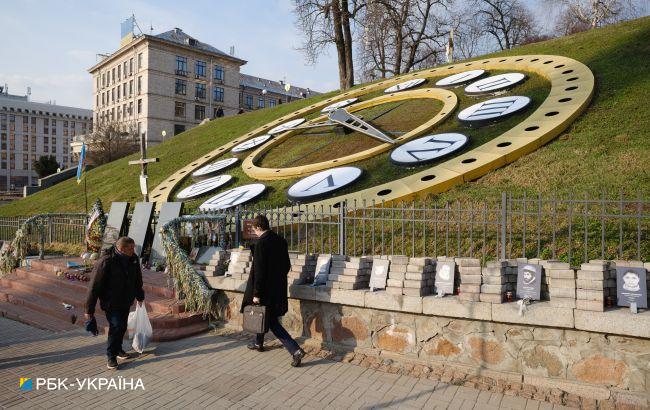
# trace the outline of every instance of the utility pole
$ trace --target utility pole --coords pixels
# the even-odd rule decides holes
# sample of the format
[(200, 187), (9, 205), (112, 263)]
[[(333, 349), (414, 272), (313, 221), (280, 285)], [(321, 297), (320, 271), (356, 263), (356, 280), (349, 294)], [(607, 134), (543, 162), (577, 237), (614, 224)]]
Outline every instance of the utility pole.
[(144, 203), (149, 201), (148, 195), (147, 172), (147, 164), (152, 163), (158, 162), (160, 160), (157, 158), (146, 158), (146, 141), (144, 137), (144, 133), (141, 133), (140, 138), (140, 148), (141, 156), (139, 160), (129, 161), (128, 165), (141, 165), (140, 184), (141, 191), (144, 198)]

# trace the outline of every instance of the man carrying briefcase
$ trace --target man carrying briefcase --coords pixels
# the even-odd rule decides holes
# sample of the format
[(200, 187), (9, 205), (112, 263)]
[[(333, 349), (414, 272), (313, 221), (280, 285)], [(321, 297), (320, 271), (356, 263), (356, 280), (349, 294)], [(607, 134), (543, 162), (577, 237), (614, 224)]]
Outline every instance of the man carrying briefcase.
[[(269, 330), (277, 337), (292, 356), (291, 366), (298, 367), (305, 353), (296, 342), (281, 325), (278, 318), (286, 313), (288, 309), (287, 292), (287, 275), (290, 269), (287, 241), (270, 229), (268, 219), (263, 215), (257, 215), (254, 219), (252, 225), (253, 231), (258, 238), (253, 250), (253, 267), (248, 279), (246, 288), (243, 298), (241, 312), (249, 305), (258, 305), (263, 306)], [(263, 351), (264, 333), (258, 333), (254, 341), (247, 345), (249, 349)]]

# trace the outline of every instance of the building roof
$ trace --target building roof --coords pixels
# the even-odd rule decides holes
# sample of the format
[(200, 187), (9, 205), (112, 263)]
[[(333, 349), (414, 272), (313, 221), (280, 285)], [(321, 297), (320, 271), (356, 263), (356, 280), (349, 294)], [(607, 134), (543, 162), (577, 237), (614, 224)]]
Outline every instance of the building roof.
[(246, 64), (247, 61), (224, 52), (211, 45), (202, 42), (184, 32), (179, 27), (156, 35), (141, 34), (134, 37), (132, 41), (122, 46), (117, 50), (101, 60), (87, 70), (91, 73), (103, 64), (122, 52), (124, 50), (132, 46), (134, 42), (145, 39), (164, 42), (197, 50), (200, 52), (213, 54), (240, 63), (240, 65)]
[(202, 42), (188, 35), (179, 28), (175, 28), (173, 29), (154, 36), (154, 37), (177, 44), (198, 49), (202, 51), (220, 55), (224, 57), (235, 58), (235, 57), (222, 51), (211, 45)]
[(37, 115), (58, 116), (62, 118), (79, 119), (92, 120), (92, 110), (74, 107), (65, 106), (48, 103), (34, 102), (28, 100), (27, 96), (20, 96), (9, 94), (0, 94), (0, 110), (11, 112), (23, 113)]
[(322, 93), (306, 88), (298, 87), (292, 84), (288, 93), (284, 90), (285, 84), (283, 81), (275, 81), (254, 76), (242, 73), (240, 73), (240, 85), (246, 87), (263, 90), (263, 89), (276, 94), (286, 95), (297, 98), (303, 98), (320, 94)]

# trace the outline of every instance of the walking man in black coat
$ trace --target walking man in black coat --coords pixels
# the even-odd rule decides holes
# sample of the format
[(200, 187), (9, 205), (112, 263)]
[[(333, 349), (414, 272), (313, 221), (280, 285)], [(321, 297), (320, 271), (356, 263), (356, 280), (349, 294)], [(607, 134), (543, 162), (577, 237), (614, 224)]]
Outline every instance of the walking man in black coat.
[(94, 267), (94, 273), (87, 296), (85, 317), (90, 320), (94, 315), (97, 298), (100, 302), (100, 306), (105, 313), (109, 326), (107, 349), (106, 353), (108, 358), (107, 367), (111, 369), (118, 369), (117, 359), (125, 360), (130, 356), (122, 349), (122, 343), (127, 327), (127, 322), (130, 308), (136, 298), (141, 304), (145, 297), (143, 287), (142, 275), (138, 257), (135, 253), (135, 245), (134, 240), (128, 237), (120, 237), (114, 246), (104, 252), (102, 256), (96, 263)]
[[(252, 228), (258, 239), (253, 250), (253, 268), (249, 277), (243, 299), (241, 313), (246, 306), (253, 304), (259, 304), (266, 307), (269, 325), (269, 329), (277, 337), (292, 356), (291, 366), (298, 367), (305, 353), (279, 322), (279, 317), (285, 315), (288, 309), (287, 292), (287, 275), (290, 269), (290, 265), (287, 242), (284, 238), (278, 235), (270, 229), (268, 219), (263, 215), (258, 215), (253, 219)], [(263, 352), (264, 333), (256, 335), (256, 339), (248, 345), (249, 349)]]

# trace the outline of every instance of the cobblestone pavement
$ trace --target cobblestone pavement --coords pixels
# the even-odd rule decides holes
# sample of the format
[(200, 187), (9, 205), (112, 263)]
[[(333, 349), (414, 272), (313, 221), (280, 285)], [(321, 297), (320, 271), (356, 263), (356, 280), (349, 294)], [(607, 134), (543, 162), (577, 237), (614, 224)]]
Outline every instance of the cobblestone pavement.
[[(105, 336), (92, 337), (81, 329), (60, 333), (51, 333), (0, 317), (0, 407), (5, 408), (311, 408), (372, 408), (525, 409), (556, 409), (564, 407), (518, 397), (513, 397), (401, 375), (390, 374), (367, 368), (308, 356), (300, 368), (291, 368), (289, 355), (279, 346), (262, 353), (248, 350), (243, 341), (207, 333), (186, 339), (154, 345), (142, 356), (128, 362), (117, 371), (106, 370), (104, 356)], [(68, 378), (67, 383), (76, 383), (75, 378), (111, 378), (117, 381), (141, 378), (145, 390), (78, 390), (78, 386), (57, 390), (36, 389), (36, 378)], [(22, 377), (32, 377), (33, 391), (20, 391), (18, 380)]]

